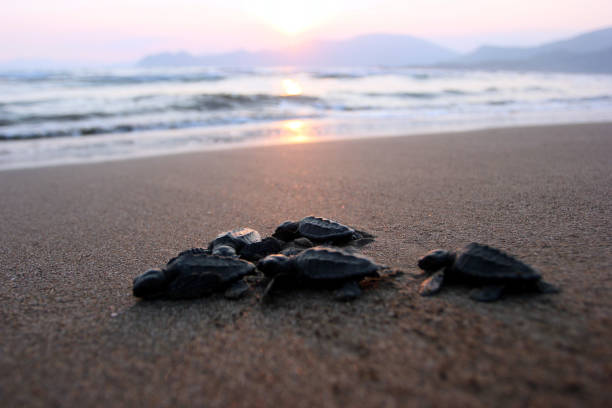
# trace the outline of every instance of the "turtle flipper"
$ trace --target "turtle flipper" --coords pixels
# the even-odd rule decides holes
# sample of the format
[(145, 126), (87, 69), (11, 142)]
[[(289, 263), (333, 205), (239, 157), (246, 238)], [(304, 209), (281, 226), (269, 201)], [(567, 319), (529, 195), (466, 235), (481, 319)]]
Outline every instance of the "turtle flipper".
[(262, 298), (262, 303), (271, 303), (273, 299), (274, 292), (280, 289), (286, 289), (292, 287), (295, 282), (295, 276), (291, 273), (280, 273), (270, 280), (265, 289)]
[(419, 288), (419, 294), (422, 296), (430, 296), (435, 294), (440, 291), (444, 280), (444, 271), (438, 271), (422, 282)]
[(426, 272), (418, 273), (419, 274), (408, 272), (404, 272), (406, 275), (414, 279), (418, 279), (430, 276), (430, 273)]
[(560, 289), (557, 287), (549, 283), (542, 280), (538, 280), (540, 281), (537, 281), (535, 286), (537, 291), (541, 293), (546, 293), (550, 294), (551, 293), (559, 293)]
[(334, 294), (334, 298), (339, 301), (350, 301), (355, 299), (361, 295), (362, 291), (359, 285), (356, 281), (352, 280), (347, 282), (337, 290), (336, 290)]
[(238, 299), (246, 295), (249, 289), (249, 286), (244, 280), (240, 279), (232, 284), (224, 293), (225, 298), (235, 300), (233, 299)]
[(480, 288), (473, 289), (470, 293), (470, 298), (476, 301), (485, 302), (492, 302), (500, 299), (504, 291), (505, 287), (504, 285), (491, 285)]

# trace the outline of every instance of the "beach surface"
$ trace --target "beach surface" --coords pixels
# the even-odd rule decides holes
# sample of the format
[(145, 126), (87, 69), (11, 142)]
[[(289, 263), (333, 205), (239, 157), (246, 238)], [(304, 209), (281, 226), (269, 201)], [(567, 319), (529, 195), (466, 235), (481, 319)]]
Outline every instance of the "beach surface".
[[(305, 407), (494, 406), (607, 406), (612, 398), (612, 124), (598, 124), (512, 128), (459, 133), (274, 146), (89, 164), (0, 172), (2, 222), (0, 226), (0, 397), (3, 406), (207, 406)], [(476, 303), (468, 298), (469, 288), (447, 286), (437, 297), (425, 298), (417, 295), (418, 282), (407, 274), (369, 284), (360, 300), (338, 304), (328, 292), (294, 292), (278, 297), (274, 305), (260, 306), (261, 287), (242, 300), (229, 301), (218, 295), (195, 301), (140, 302), (131, 295), (132, 279), (149, 268), (160, 266), (183, 249), (207, 245), (219, 232), (247, 225), (268, 236), (280, 222), (312, 214), (329, 217), (377, 235), (377, 240), (363, 251), (380, 263), (415, 274), (417, 257), (434, 248), (458, 248), (472, 241), (487, 243), (511, 252), (540, 270), (545, 279), (563, 290), (558, 295), (513, 295), (495, 303)]]

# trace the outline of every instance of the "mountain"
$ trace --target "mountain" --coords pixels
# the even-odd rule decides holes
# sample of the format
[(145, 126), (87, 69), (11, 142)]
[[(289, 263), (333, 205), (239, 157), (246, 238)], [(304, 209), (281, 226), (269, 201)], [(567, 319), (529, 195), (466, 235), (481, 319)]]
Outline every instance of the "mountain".
[(440, 65), (450, 67), (496, 69), (553, 71), (560, 72), (585, 72), (612, 73), (612, 27), (590, 32), (567, 39), (548, 43), (534, 47), (507, 47), (483, 46), (471, 53), (460, 57)]
[(171, 53), (162, 53), (144, 57), (137, 64), (146, 67), (163, 66), (192, 66), (197, 65), (232, 66), (279, 66), (283, 65), (300, 66), (370, 66), (375, 65), (392, 66), (415, 65), (430, 65), (453, 58), (458, 55), (452, 51), (422, 39), (405, 35), (377, 34), (369, 34), (341, 41), (315, 41), (303, 44), (294, 48), (277, 51), (267, 51), (257, 52), (239, 51), (213, 55), (195, 56), (185, 52)]
[(452, 51), (425, 40), (405, 35), (377, 34), (364, 35), (341, 41), (315, 41), (302, 44), (295, 48), (273, 51), (250, 52), (242, 50), (221, 54), (197, 56), (185, 52), (156, 54), (142, 58), (138, 64), (145, 67), (166, 66), (223, 66), (230, 67), (253, 66), (359, 66), (432, 66), (446, 68), (500, 69), (571, 72), (612, 73), (612, 27), (590, 32), (567, 39), (548, 43), (533, 47), (511, 47), (483, 46), (469, 54), (460, 56)]

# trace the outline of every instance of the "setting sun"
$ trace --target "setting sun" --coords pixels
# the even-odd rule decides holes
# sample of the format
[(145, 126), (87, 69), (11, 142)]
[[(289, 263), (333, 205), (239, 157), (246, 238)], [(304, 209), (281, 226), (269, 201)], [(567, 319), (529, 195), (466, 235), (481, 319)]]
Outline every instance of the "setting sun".
[(309, 2), (284, 0), (286, 1), (266, 0), (255, 2), (245, 2), (244, 7), (258, 20), (280, 32), (290, 36), (297, 35), (321, 25), (330, 20), (340, 12), (340, 8), (336, 5), (327, 1), (319, 0), (313, 0)]
[(294, 96), (301, 95), (303, 92), (301, 85), (296, 81), (292, 79), (284, 79), (282, 82), (282, 86), (284, 91), (284, 95), (287, 96)]

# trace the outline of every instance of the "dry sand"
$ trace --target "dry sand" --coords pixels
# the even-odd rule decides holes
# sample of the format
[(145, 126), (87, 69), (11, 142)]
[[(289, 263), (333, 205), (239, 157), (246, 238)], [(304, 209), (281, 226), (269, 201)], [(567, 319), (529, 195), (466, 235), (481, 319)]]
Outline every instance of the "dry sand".
[[(2, 221), (0, 225), (0, 398), (3, 406), (270, 406), (321, 407), (344, 406), (609, 406), (612, 396), (612, 196), (612, 123), (491, 130), (474, 132), (256, 148), (94, 164), (1, 172), (0, 176)], [(378, 235), (378, 240), (364, 251), (380, 262), (414, 273), (417, 256), (436, 247), (455, 248), (474, 240), (502, 247), (534, 265), (551, 282), (563, 288), (561, 295), (513, 296), (489, 305), (470, 301), (467, 288), (446, 288), (438, 297), (422, 298), (416, 294), (418, 283), (406, 275), (367, 289), (361, 299), (347, 304), (334, 302), (329, 293), (303, 292), (282, 296), (274, 306), (262, 308), (255, 294), (234, 303), (217, 296), (195, 301), (142, 303), (131, 296), (132, 278), (150, 267), (159, 266), (181, 249), (204, 245), (219, 232), (237, 226), (250, 226), (267, 235), (282, 221), (312, 214), (328, 216)]]

